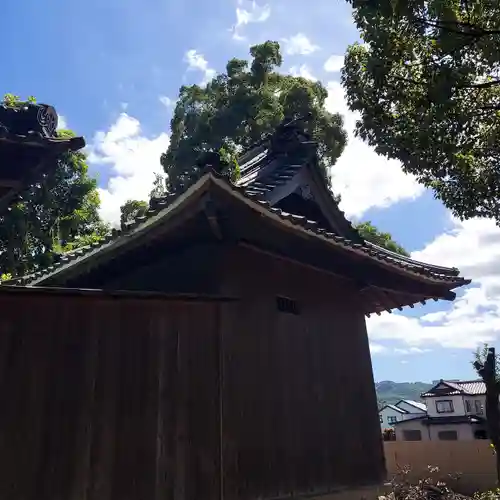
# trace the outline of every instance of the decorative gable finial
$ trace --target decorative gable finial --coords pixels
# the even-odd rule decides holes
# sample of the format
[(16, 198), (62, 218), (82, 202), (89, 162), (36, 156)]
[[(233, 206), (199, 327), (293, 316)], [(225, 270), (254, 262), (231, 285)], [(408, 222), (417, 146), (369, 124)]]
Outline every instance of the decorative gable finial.
[(298, 116), (294, 118), (285, 118), (271, 137), (271, 149), (274, 154), (279, 155), (284, 155), (293, 157), (298, 162), (303, 162), (315, 155), (317, 150), (317, 142), (312, 140), (310, 133), (306, 129), (307, 122), (312, 116), (311, 112), (306, 114)]
[(39, 104), (29, 101), (7, 101), (0, 104), (0, 124), (12, 134), (25, 135), (32, 133), (38, 133), (40, 136), (50, 138), (55, 137), (58, 124), (58, 116), (54, 107), (44, 104)]

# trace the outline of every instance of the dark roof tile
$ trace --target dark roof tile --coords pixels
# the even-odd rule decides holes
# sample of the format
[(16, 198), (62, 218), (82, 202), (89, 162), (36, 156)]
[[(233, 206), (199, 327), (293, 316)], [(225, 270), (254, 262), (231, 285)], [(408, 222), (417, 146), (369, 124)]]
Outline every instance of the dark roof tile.
[[(482, 395), (486, 394), (486, 387), (484, 382), (480, 379), (465, 381), (449, 380), (441, 380), (438, 384), (428, 391), (422, 394), (422, 397), (429, 397), (436, 396), (437, 394), (444, 395), (442, 394), (453, 395), (457, 394), (474, 395)], [(437, 391), (437, 387), (442, 384), (443, 384), (449, 389), (445, 391)]]
[[(458, 270), (421, 263), (399, 255), (367, 242), (360, 244), (319, 227), (318, 223), (303, 216), (286, 212), (276, 207), (271, 207), (268, 202), (246, 192), (246, 188), (227, 183), (233, 191), (237, 192), (252, 202), (266, 209), (283, 220), (336, 243), (342, 247), (371, 257), (380, 261), (385, 261), (390, 264), (411, 273), (425, 276), (436, 281), (452, 283), (453, 287), (467, 284), (470, 282), (458, 276)], [(102, 248), (111, 244), (132, 229), (136, 229), (141, 226), (152, 217), (158, 215), (162, 209), (152, 209), (147, 212), (146, 216), (139, 218), (127, 225), (125, 230), (116, 230), (105, 237), (102, 241), (64, 254), (59, 257), (61, 263), (56, 270), (45, 269), (24, 277), (17, 278), (4, 283), (20, 283), (27, 284), (32, 283), (42, 277), (48, 278), (52, 272), (56, 272), (61, 268), (72, 265), (77, 261), (89, 258)], [(163, 205), (167, 207), (167, 197), (160, 200), (152, 200), (155, 207)], [(221, 176), (211, 172), (212, 176), (220, 180)], [(173, 199), (170, 195), (168, 199), (170, 203)], [(162, 208), (167, 213), (169, 208)]]

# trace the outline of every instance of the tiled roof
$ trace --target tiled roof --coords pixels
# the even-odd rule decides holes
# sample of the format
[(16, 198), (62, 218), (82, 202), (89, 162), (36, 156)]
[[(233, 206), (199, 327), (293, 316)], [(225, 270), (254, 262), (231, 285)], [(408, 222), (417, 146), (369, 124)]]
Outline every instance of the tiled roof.
[(474, 380), (470, 381), (453, 382), (449, 384), (455, 386), (466, 394), (471, 395), (482, 395), (486, 393), (486, 388), (485, 383), (481, 380)]
[(7, 128), (0, 124), (0, 143), (4, 143), (19, 144), (25, 146), (39, 148), (50, 148), (56, 151), (76, 151), (82, 149), (85, 145), (85, 141), (83, 137), (68, 137), (64, 138), (58, 137), (47, 137), (37, 132), (31, 131), (25, 134), (12, 134)]
[[(11, 114), (19, 119), (16, 120), (10, 115), (8, 109), (5, 105), (0, 104), (0, 214), (4, 212), (18, 197), (20, 193), (30, 185), (41, 179), (43, 174), (54, 169), (57, 165), (53, 158), (69, 151), (76, 151), (86, 146), (83, 137), (55, 137), (55, 129), (57, 122), (57, 116), (52, 107), (41, 105), (37, 107), (39, 118), (35, 121), (33, 117), (27, 123), (18, 117), (25, 116), (23, 111), (16, 111)], [(45, 119), (48, 115), (41, 112), (47, 109), (51, 109), (50, 114), (53, 121), (49, 122)], [(30, 129), (35, 126), (35, 130)], [(48, 135), (49, 130), (52, 134)]]
[[(310, 146), (314, 144), (307, 135), (297, 130), (294, 124), (297, 120), (280, 126), (275, 134), (269, 134), (239, 158), (241, 177), (234, 185), (225, 178), (224, 186), (253, 204), (284, 221), (323, 239), (336, 246), (379, 262), (384, 266), (402, 270), (411, 274), (421, 276), (436, 283), (444, 283), (449, 289), (469, 283), (459, 276), (459, 270), (452, 268), (446, 268), (415, 261), (362, 240), (341, 211), (337, 209), (339, 218), (345, 221), (350, 229), (349, 234), (342, 236), (323, 227), (317, 221), (309, 220), (303, 216), (286, 212), (269, 204), (264, 198), (267, 192), (288, 181), (301, 169), (302, 165), (289, 164), (287, 153), (287, 134), (291, 133), (307, 151), (316, 149)], [(223, 184), (219, 176), (212, 172), (203, 177), (183, 195), (152, 200), (151, 207), (146, 216), (138, 218), (123, 230), (116, 230), (103, 241), (92, 246), (82, 248), (60, 256), (53, 266), (22, 278), (18, 278), (15, 282), (19, 284), (36, 284), (54, 274), (60, 269), (72, 266), (78, 262), (88, 259), (105, 248), (111, 248), (125, 234), (140, 232), (148, 225), (151, 219), (157, 220), (168, 214), (173, 203), (177, 204), (211, 175), (215, 183)]]
[(258, 195), (248, 194), (244, 188), (233, 185), (213, 172), (209, 172), (185, 193), (176, 197), (156, 199), (145, 216), (139, 217), (123, 230), (115, 230), (102, 241), (91, 246), (80, 248), (70, 253), (61, 255), (58, 261), (51, 266), (30, 275), (18, 278), (4, 283), (24, 285), (36, 284), (61, 270), (91, 257), (105, 248), (112, 246), (124, 236), (141, 231), (148, 226), (151, 219), (158, 220), (168, 214), (172, 206), (182, 202), (190, 192), (206, 182), (213, 182), (227, 189), (282, 220), (323, 239), (336, 246), (378, 262), (382, 265), (401, 270), (414, 275), (423, 277), (436, 283), (446, 283), (448, 287), (453, 288), (467, 284), (471, 281), (459, 277), (458, 269), (434, 266), (404, 257), (367, 242), (360, 244), (319, 227), (317, 222), (309, 220), (305, 217), (285, 212), (278, 208), (272, 206)]
[(425, 404), (421, 402), (419, 402), (412, 400), (402, 400), (399, 402), (404, 402), (409, 405), (414, 407), (420, 410), (427, 411), (427, 408)]
[[(486, 387), (484, 382), (480, 379), (464, 381), (455, 381), (457, 380), (450, 381), (444, 380), (440, 381), (437, 385), (425, 393), (422, 394), (422, 398), (423, 397), (435, 396), (437, 394), (436, 389), (439, 385), (443, 384), (447, 386), (450, 390), (444, 391), (446, 394), (451, 395), (463, 394), (468, 395), (482, 395), (486, 394)], [(439, 391), (440, 395), (444, 393)]]
[(360, 241), (355, 242), (335, 234), (320, 226), (317, 221), (308, 220), (303, 216), (291, 214), (271, 206), (265, 199), (265, 195), (277, 187), (285, 184), (291, 179), (302, 169), (304, 165), (295, 165), (280, 161), (272, 154), (268, 141), (271, 137), (267, 137), (240, 158), (240, 168), (241, 176), (234, 187), (247, 196), (267, 207), (271, 211), (278, 214), (283, 218), (287, 218), (296, 223), (301, 223), (308, 228), (312, 228), (316, 232), (322, 232), (330, 237), (343, 241), (354, 248), (360, 245), (374, 257), (385, 259), (391, 262), (396, 262), (403, 268), (419, 273), (438, 276), (445, 281), (449, 276), (452, 282), (459, 274), (458, 269), (438, 266), (416, 261), (363, 240), (345, 217), (345, 213), (337, 207), (338, 215), (347, 222), (349, 228)]
[(408, 411), (391, 404), (386, 404), (386, 405), (382, 407), (379, 411), (379, 413), (385, 409), (385, 408), (389, 408), (397, 412), (402, 414), (406, 414), (409, 413)]
[(241, 175), (240, 178), (236, 183), (237, 186), (245, 188), (246, 193), (250, 195), (263, 195), (281, 185), (285, 184), (290, 180), (301, 170), (303, 166), (299, 164), (291, 164), (281, 163), (271, 156), (269, 149), (266, 148), (240, 166)]
[[(239, 158), (241, 177), (235, 182), (236, 186), (244, 188), (246, 194), (266, 199), (266, 196), (280, 186), (284, 186), (302, 171), (308, 171), (316, 181), (316, 187), (325, 191), (326, 197), (331, 199), (330, 214), (343, 229), (341, 235), (349, 238), (358, 243), (362, 242), (362, 238), (333, 199), (324, 179), (324, 174), (318, 164), (316, 155), (309, 153), (306, 160), (299, 161), (282, 154), (276, 154), (272, 147), (272, 138), (268, 138), (266, 143), (262, 143), (247, 152)], [(304, 136), (299, 140), (300, 146), (315, 150), (316, 143), (309, 138)], [(331, 229), (330, 226), (323, 226), (324, 229)]]
[(446, 268), (415, 261), (368, 242), (362, 244), (354, 243), (348, 239), (337, 235), (324, 229), (320, 228), (317, 222), (306, 219), (306, 217), (285, 212), (278, 208), (273, 207), (266, 201), (259, 199), (253, 199), (255, 203), (259, 204), (282, 219), (302, 227), (310, 232), (330, 240), (340, 246), (349, 248), (359, 253), (363, 253), (379, 261), (382, 261), (414, 274), (422, 275), (434, 280), (453, 283), (457, 283), (457, 286), (470, 283), (469, 281), (459, 277), (459, 270), (454, 268)]

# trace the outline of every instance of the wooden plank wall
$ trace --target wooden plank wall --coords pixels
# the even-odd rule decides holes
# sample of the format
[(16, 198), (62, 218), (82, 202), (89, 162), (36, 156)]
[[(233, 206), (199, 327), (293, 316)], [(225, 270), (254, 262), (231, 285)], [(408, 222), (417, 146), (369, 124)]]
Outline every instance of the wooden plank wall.
[(30, 297), (1, 294), (0, 304), (0, 498), (12, 500), (165, 500), (220, 499), (220, 433), (218, 389), (219, 385), (218, 304), (169, 302), (158, 300), (110, 299), (95, 297), (71, 297), (44, 295)]
[[(242, 295), (242, 301), (224, 307), (222, 351), (223, 393), (223, 491), (226, 499), (281, 498), (324, 493), (382, 482), (386, 475), (365, 321), (359, 304), (349, 287), (340, 288), (329, 276), (297, 268), (286, 263), (243, 252), (237, 256), (231, 276)], [(276, 309), (276, 294), (295, 299), (300, 309), (300, 315), (281, 313)]]
[[(363, 363), (350, 354), (359, 350), (359, 337), (353, 332), (345, 337), (340, 345), (338, 336), (325, 317), (318, 317), (316, 323), (302, 324), (290, 315), (279, 315), (262, 304), (260, 308), (253, 308), (252, 321), (245, 322), (244, 310), (237, 313), (241, 327), (224, 332), (223, 351), (223, 450), (224, 476), (223, 481), (224, 499), (283, 498), (298, 495), (319, 494), (382, 482), (385, 473), (380, 432), (374, 433), (369, 409), (363, 408), (363, 402), (369, 401), (363, 384), (369, 374), (363, 368)], [(274, 329), (267, 326), (274, 318)]]

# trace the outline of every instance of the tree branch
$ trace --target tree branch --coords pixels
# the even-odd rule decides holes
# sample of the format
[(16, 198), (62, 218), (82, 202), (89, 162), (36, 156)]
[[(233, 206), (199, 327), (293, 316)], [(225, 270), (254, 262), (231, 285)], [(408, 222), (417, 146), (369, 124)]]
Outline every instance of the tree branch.
[[(464, 23), (457, 21), (440, 21), (436, 22), (423, 18), (416, 18), (416, 23), (423, 24), (429, 27), (435, 28), (469, 37), (477, 37), (475, 38), (491, 35), (500, 35), (500, 30), (487, 30), (483, 28), (478, 27), (469, 23)], [(464, 27), (471, 28), (475, 31), (466, 31), (458, 29), (454, 29), (445, 25), (450, 25), (460, 27)]]

